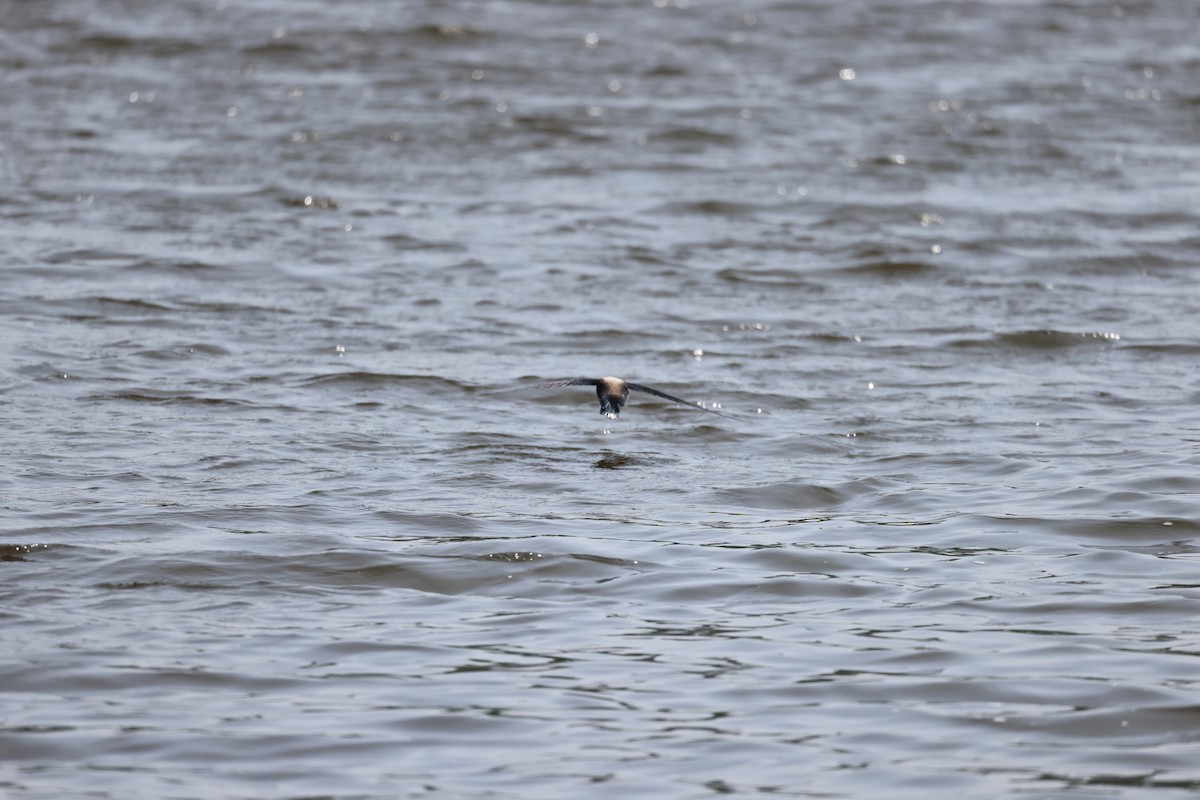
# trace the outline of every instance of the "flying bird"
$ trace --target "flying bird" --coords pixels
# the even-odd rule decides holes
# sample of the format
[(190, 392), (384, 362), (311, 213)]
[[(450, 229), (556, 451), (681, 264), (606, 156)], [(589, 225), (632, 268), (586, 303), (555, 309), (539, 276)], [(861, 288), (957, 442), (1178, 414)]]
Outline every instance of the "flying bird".
[(641, 392), (662, 398), (687, 407), (726, 417), (730, 416), (719, 411), (701, 406), (650, 387), (612, 377), (602, 378), (578, 378), (559, 380), (540, 384), (532, 388), (541, 389), (581, 385), (594, 386), (600, 403), (600, 414), (615, 420), (627, 401), (630, 390)]

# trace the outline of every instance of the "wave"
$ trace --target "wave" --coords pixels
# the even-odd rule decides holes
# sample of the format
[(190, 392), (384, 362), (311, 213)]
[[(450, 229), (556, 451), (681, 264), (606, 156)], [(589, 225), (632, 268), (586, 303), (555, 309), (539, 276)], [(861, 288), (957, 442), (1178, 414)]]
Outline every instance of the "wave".
[(1038, 329), (994, 334), (983, 338), (960, 339), (950, 342), (949, 346), (959, 348), (994, 348), (1038, 351), (1103, 346), (1111, 346), (1121, 339), (1118, 333), (1112, 332), (1094, 331), (1072, 332), (1049, 329)]
[(414, 386), (425, 388), (433, 386), (464, 391), (474, 388), (467, 384), (440, 376), (375, 372), (362, 370), (351, 371), (314, 375), (300, 380), (298, 385), (306, 387), (374, 387), (396, 385)]

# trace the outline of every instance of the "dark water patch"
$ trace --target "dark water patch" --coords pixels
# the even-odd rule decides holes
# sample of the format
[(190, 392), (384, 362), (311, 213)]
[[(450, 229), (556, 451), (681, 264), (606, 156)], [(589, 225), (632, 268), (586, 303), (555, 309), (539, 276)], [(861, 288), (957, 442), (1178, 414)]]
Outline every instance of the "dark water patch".
[(199, 343), (190, 343), (161, 348), (137, 351), (134, 355), (151, 360), (172, 361), (186, 360), (198, 357), (209, 358), (216, 358), (229, 356), (231, 352), (218, 345)]
[(685, 77), (689, 75), (690, 71), (686, 64), (676, 61), (662, 61), (644, 70), (643, 75), (648, 78), (674, 78)]
[(994, 334), (985, 338), (952, 340), (948, 345), (958, 348), (995, 348), (1005, 350), (1044, 351), (1115, 345), (1120, 339), (1120, 335), (1110, 332), (1071, 332), (1045, 329), (1018, 331)]
[(1070, 275), (1110, 275), (1123, 272), (1142, 273), (1160, 273), (1178, 270), (1193, 271), (1196, 265), (1196, 260), (1192, 254), (1182, 250), (1177, 255), (1158, 252), (1147, 252), (1144, 247), (1122, 255), (1092, 255), (1067, 259), (1055, 265)]
[[(1166, 796), (1165, 792), (1176, 790), (1190, 794), (1200, 789), (1200, 779), (1162, 777), (1158, 772), (1148, 772), (1142, 771), (1138, 774), (1119, 774), (1114, 772), (1083, 776), (1051, 769), (1029, 775), (1029, 780), (1041, 784), (1050, 784), (1058, 786), (1060, 791), (1078, 792), (1092, 786), (1105, 788), (1109, 790), (1134, 789), (1155, 790), (1155, 797)], [(1172, 764), (1165, 764), (1165, 768), (1172, 769)]]
[(1158, 495), (1193, 495), (1200, 496), (1200, 475), (1190, 474), (1186, 471), (1192, 466), (1188, 459), (1179, 459), (1175, 460), (1164, 460), (1159, 473), (1120, 481), (1121, 485), (1129, 490)]
[(40, 554), (48, 552), (52, 549), (53, 545), (45, 544), (24, 544), (0, 543), (0, 562), (20, 562), (32, 560)]
[(539, 303), (539, 304), (520, 306), (517, 310), (521, 313), (534, 315), (547, 314), (551, 314), (563, 311), (564, 307), (556, 303)]
[(681, 266), (680, 262), (669, 254), (652, 247), (641, 245), (627, 246), (623, 253), (623, 259), (641, 263), (672, 268), (676, 268)]
[(482, 521), (463, 514), (419, 512), (392, 509), (380, 509), (372, 513), (373, 520), (395, 530), (391, 532), (380, 532), (370, 537), (391, 540), (396, 538), (437, 540), (446, 537), (454, 538), (468, 536), (473, 539), (474, 535), (488, 530), (489, 526)]
[(564, 342), (578, 348), (582, 343), (592, 345), (597, 348), (611, 347), (614, 343), (641, 341), (644, 336), (634, 328), (619, 328), (608, 326), (584, 329), (580, 328), (564, 332), (558, 340), (560, 348)]
[(314, 49), (312, 44), (299, 41), (299, 35), (294, 34), (271, 39), (267, 41), (245, 46), (241, 50), (247, 57), (266, 60), (277, 59), (285, 63), (299, 60), (309, 52)]
[(400, 386), (420, 391), (435, 390), (452, 390), (458, 392), (470, 391), (474, 387), (455, 380), (434, 375), (407, 374), (374, 372), (365, 370), (349, 370), (342, 372), (320, 374), (304, 378), (298, 382), (298, 386), (307, 387), (352, 388), (378, 388), (392, 386)]
[(836, 509), (851, 501), (855, 495), (841, 488), (798, 481), (790, 481), (770, 485), (724, 489), (713, 492), (712, 502), (725, 506), (749, 508), (806, 510), (811, 509)]
[[(832, 601), (836, 603), (856, 599), (883, 599), (894, 592), (883, 587), (853, 580), (813, 575), (758, 575), (751, 578), (716, 573), (708, 575), (702, 584), (693, 581), (663, 582), (662, 590), (667, 601), (681, 603), (706, 602), (748, 604), (785, 604), (799, 610), (807, 604)], [(698, 640), (720, 639), (733, 641), (759, 638), (761, 634), (756, 626), (696, 624), (697, 625), (661, 626), (648, 629), (646, 635), (653, 638), (676, 637)], [(621, 588), (632, 593), (647, 590), (652, 578), (648, 576), (641, 579), (631, 579)]]
[(110, 32), (83, 35), (71, 38), (69, 51), (76, 54), (89, 52), (103, 58), (133, 55), (154, 58), (167, 58), (191, 55), (200, 50), (201, 44), (190, 38), (176, 37), (150, 36), (136, 37)]
[(850, 553), (843, 551), (802, 545), (798, 547), (781, 545), (767, 548), (758, 548), (740, 553), (736, 556), (735, 565), (747, 575), (759, 575), (768, 579), (804, 576), (819, 579), (828, 579), (852, 582), (855, 576), (873, 572), (875, 568), (869, 553)]
[(671, 127), (652, 131), (648, 138), (649, 142), (655, 144), (667, 144), (675, 148), (680, 148), (682, 152), (699, 152), (711, 146), (731, 146), (737, 143), (739, 137), (735, 134), (710, 128), (694, 126)]
[(339, 202), (333, 197), (306, 195), (304, 196), (281, 196), (278, 201), (285, 207), (309, 209), (321, 211), (326, 210), (337, 210), (341, 207)]
[(95, 402), (116, 401), (120, 402), (209, 407), (248, 408), (257, 407), (254, 402), (239, 398), (211, 396), (180, 390), (161, 390), (145, 388), (125, 389), (87, 395), (84, 399)]
[(733, 218), (750, 217), (769, 208), (763, 205), (719, 199), (702, 199), (704, 200), (682, 201), (666, 203), (649, 209), (648, 213), (672, 216), (707, 216)]
[(118, 263), (137, 263), (140, 259), (140, 255), (130, 252), (97, 248), (71, 248), (62, 250), (56, 250), (41, 256), (40, 260), (48, 264), (56, 265), (73, 265), (83, 267), (91, 265)]
[(1194, 543), (1190, 541), (1167, 541), (1159, 543), (1146, 545), (1091, 545), (1091, 547), (1098, 550), (1109, 549), (1160, 557), (1187, 556), (1200, 555), (1200, 543)]
[(438, 557), (455, 561), (462, 560), (478, 564), (482, 573), (492, 576), (502, 573), (509, 587), (526, 597), (534, 597), (564, 593), (568, 587), (584, 587), (616, 580), (624, 576), (639, 574), (653, 569), (655, 565), (642, 563), (637, 560), (585, 553), (529, 551), (499, 551)]
[(1169, 339), (1161, 339), (1153, 342), (1130, 340), (1122, 340), (1122, 349), (1134, 350), (1149, 354), (1158, 354), (1172, 356), (1194, 357), (1200, 354), (1200, 343), (1189, 342)]
[[(745, 529), (749, 530), (766, 529), (784, 529), (829, 523), (842, 519), (840, 515), (832, 513), (798, 514), (779, 517), (763, 517), (760, 512), (755, 512), (724, 510), (714, 510), (700, 523), (703, 527), (724, 530)], [(755, 539), (740, 546), (750, 548), (778, 548), (786, 545), (777, 541)], [(721, 538), (715, 546), (734, 547), (727, 539)]]
[(405, 38), (420, 42), (434, 44), (473, 44), (494, 34), (487, 29), (470, 23), (454, 22), (446, 22), (434, 23), (430, 22), (417, 25), (403, 29), (400, 33)]
[[(580, 109), (575, 113), (567, 115), (550, 113), (524, 114), (514, 115), (513, 122), (526, 132), (544, 137), (563, 138), (576, 142), (594, 144), (604, 142), (611, 138), (608, 129), (598, 124), (595, 119), (589, 118), (586, 109)], [(578, 164), (574, 168), (564, 165), (556, 167), (544, 168), (549, 173), (554, 174), (565, 171), (573, 174), (573, 169), (580, 169)]]
[(140, 324), (152, 324), (162, 321), (163, 316), (179, 314), (181, 308), (159, 302), (133, 297), (126, 298), (107, 296), (80, 296), (67, 299), (45, 299), (36, 301), (33, 307), (44, 307), (46, 313), (52, 313), (51, 309), (63, 318), (75, 321), (97, 321), (115, 325), (126, 324), (136, 321)]
[(502, 444), (467, 444), (454, 447), (451, 452), (464, 456), (470, 461), (488, 464), (500, 465), (513, 462), (531, 462), (538, 465), (548, 465), (556, 463), (574, 463), (582, 449), (575, 447), (565, 447), (558, 445), (540, 445), (521, 442), (510, 442)]
[(826, 291), (826, 286), (810, 278), (804, 269), (774, 268), (740, 266), (723, 268), (714, 273), (718, 279), (732, 283), (740, 283), (785, 288), (795, 288), (818, 294)]
[(128, 269), (132, 271), (151, 273), (195, 275), (210, 275), (229, 272), (228, 268), (222, 265), (203, 260), (191, 259), (181, 259), (159, 257), (142, 258), (129, 265)]
[(159, 691), (167, 689), (179, 691), (204, 691), (227, 685), (232, 681), (244, 685), (246, 690), (268, 691), (297, 686), (302, 681), (276, 678), (264, 679), (242, 673), (215, 669), (173, 668), (168, 666), (142, 667), (134, 655), (114, 654), (114, 663), (102, 671), (63, 665), (28, 665), (12, 666), (4, 670), (3, 677), (10, 691), (27, 692), (48, 692), (63, 691), (70, 687), (69, 692), (93, 692), (106, 693)]
[(559, 591), (553, 584), (542, 588), (538, 584), (578, 583), (586, 586), (601, 578), (640, 570), (636, 561), (585, 554), (564, 554), (555, 552), (491, 550), (453, 553), (439, 552), (435, 544), (406, 555), (360, 550), (351, 550), (289, 555), (286, 559), (236, 552), (217, 556), (182, 559), (157, 555), (136, 559), (120, 559), (96, 569), (104, 575), (95, 588), (126, 593), (129, 586), (183, 600), (190, 595), (208, 596), (213, 603), (236, 602), (238, 585), (253, 585), (296, 596), (315, 595), (343, 591), (405, 590), (429, 595), (506, 594), (517, 592), (531, 596)]
[(1200, 536), (1200, 521), (1187, 518), (1142, 518), (1131, 515), (1123, 518), (1060, 516), (1039, 517), (1015, 516), (994, 519), (1016, 528), (1034, 531), (1042, 531), (1086, 541), (1102, 541), (1121, 540), (1140, 546), (1156, 547), (1167, 537)]
[(613, 452), (607, 452), (595, 461), (593, 468), (604, 471), (632, 469), (643, 467), (649, 467), (664, 463), (665, 459), (638, 456)]
[(108, 591), (122, 592), (125, 591), (135, 591), (160, 588), (167, 584), (157, 581), (130, 581), (128, 582), (103, 582), (96, 584), (96, 588)]
[(927, 261), (888, 258), (879, 260), (868, 260), (864, 262), (834, 269), (833, 272), (849, 275), (860, 276), (872, 276), (889, 279), (898, 279), (922, 277), (941, 272), (942, 267)]
[(447, 252), (466, 252), (467, 248), (462, 243), (427, 240), (400, 233), (396, 233), (382, 237), (381, 239), (397, 251), (406, 252), (434, 251)]
[(875, 461), (876, 465), (900, 472), (890, 472), (892, 477), (909, 481), (916, 485), (920, 485), (923, 475), (957, 475), (969, 470), (973, 475), (986, 480), (1010, 479), (1040, 468), (1040, 464), (1033, 459), (1010, 455), (963, 452), (947, 454), (940, 453), (919, 455), (914, 453), (906, 453), (902, 455), (884, 455)]

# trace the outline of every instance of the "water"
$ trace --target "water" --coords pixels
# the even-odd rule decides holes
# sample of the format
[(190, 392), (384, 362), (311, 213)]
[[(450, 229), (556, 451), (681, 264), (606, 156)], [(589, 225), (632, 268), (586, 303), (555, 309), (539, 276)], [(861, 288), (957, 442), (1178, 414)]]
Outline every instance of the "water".
[[(0, 785), (8, 798), (783, 797), (1183, 798), (1199, 790), (1200, 686), (1198, 319), (1200, 60), (1195, 3), (703, 3), (220, 3), (3, 3), (0, 219), (0, 452)], [(617, 374), (729, 412), (729, 420), (635, 394), (618, 421), (602, 418), (590, 388), (530, 391), (541, 380)]]

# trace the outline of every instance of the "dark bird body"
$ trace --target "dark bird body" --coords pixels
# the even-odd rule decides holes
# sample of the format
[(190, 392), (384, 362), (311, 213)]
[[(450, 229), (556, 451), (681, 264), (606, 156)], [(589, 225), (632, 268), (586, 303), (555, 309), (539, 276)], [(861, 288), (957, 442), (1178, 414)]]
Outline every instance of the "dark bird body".
[(539, 389), (583, 385), (594, 386), (600, 403), (600, 414), (615, 419), (625, 404), (631, 390), (653, 395), (679, 404), (691, 408), (722, 416), (729, 416), (718, 411), (700, 406), (653, 388), (612, 377), (598, 378), (577, 378), (561, 380), (540, 384), (534, 387)]

